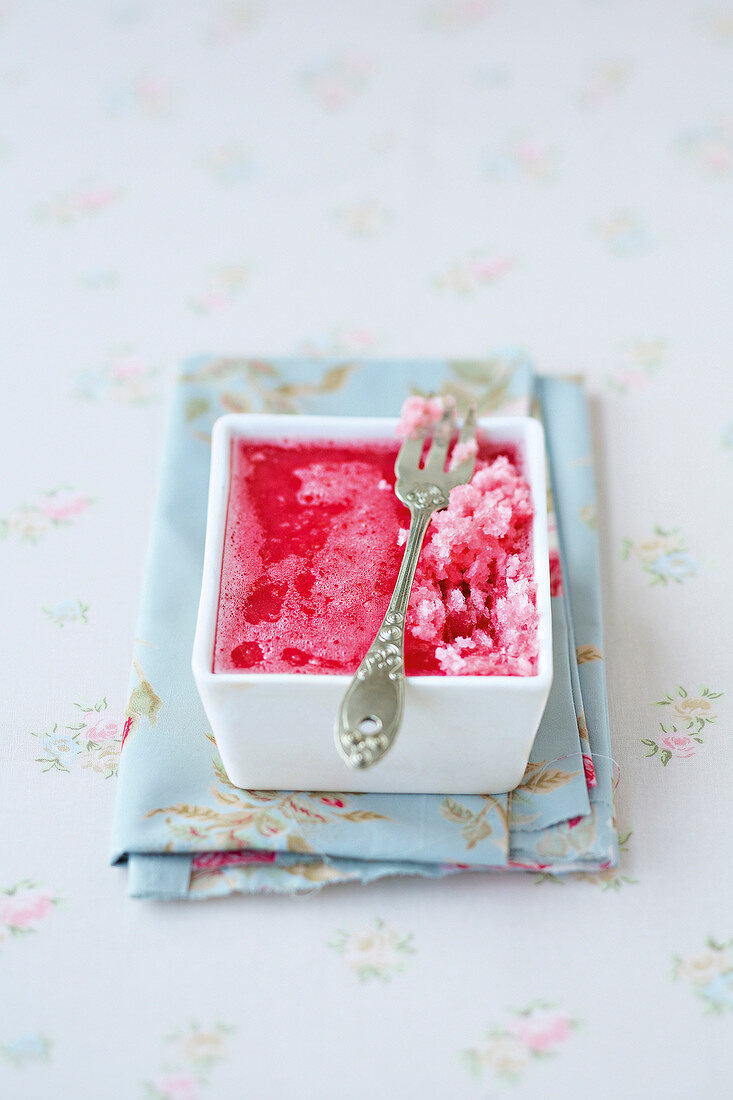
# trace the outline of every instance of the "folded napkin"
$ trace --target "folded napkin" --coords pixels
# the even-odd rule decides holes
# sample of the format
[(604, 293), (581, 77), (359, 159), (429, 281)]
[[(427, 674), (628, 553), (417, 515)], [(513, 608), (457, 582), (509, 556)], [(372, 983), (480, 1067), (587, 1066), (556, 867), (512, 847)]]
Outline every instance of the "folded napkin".
[[(484, 361), (378, 361), (327, 363), (322, 361), (201, 358), (188, 362), (173, 396), (138, 622), (114, 818), (112, 862), (127, 861), (130, 895), (149, 898), (201, 898), (237, 892), (295, 892), (343, 881), (367, 882), (386, 875), (413, 874), (435, 877), (470, 871), (595, 871), (616, 865), (618, 851), (602, 644), (592, 458), (587, 401), (578, 381), (534, 377), (530, 364), (518, 353), (503, 352)], [(414, 393), (452, 393), (461, 407), (477, 399), (481, 415), (531, 413), (543, 419), (547, 436), (552, 550), (554, 683), (523, 782), (514, 793), (475, 796), (395, 795), (244, 791), (230, 784), (222, 767), (190, 670), (204, 547), (211, 424), (223, 412), (295, 412), (344, 415), (397, 415), (406, 395)]]

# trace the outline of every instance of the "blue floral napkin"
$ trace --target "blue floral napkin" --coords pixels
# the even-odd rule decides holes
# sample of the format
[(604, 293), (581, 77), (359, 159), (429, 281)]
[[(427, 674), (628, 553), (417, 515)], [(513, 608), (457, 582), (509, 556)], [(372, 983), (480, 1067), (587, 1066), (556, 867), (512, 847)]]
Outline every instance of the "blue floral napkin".
[[(578, 382), (534, 377), (530, 364), (519, 354), (504, 351), (484, 361), (378, 361), (327, 363), (322, 361), (200, 358), (187, 364), (173, 397), (138, 623), (114, 820), (112, 861), (127, 861), (130, 895), (151, 898), (198, 898), (238, 892), (295, 892), (343, 881), (367, 882), (386, 875), (411, 874), (436, 877), (469, 871), (597, 871), (617, 863), (611, 758), (603, 662), (591, 442), (586, 399)], [(410, 392), (452, 392), (460, 405), (476, 400), (482, 415), (532, 413), (545, 421), (557, 555), (553, 570), (553, 639), (555, 670), (553, 687), (522, 784), (514, 793), (476, 796), (394, 795), (244, 791), (228, 783), (189, 669), (202, 569), (212, 422), (226, 410), (348, 415), (395, 415)]]

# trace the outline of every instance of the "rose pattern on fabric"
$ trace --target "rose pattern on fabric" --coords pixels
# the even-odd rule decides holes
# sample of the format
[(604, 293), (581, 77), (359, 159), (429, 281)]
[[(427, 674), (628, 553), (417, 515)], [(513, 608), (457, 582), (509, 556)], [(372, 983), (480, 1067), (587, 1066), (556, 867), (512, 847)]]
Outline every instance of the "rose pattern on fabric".
[(327, 946), (340, 955), (346, 968), (353, 971), (361, 982), (372, 980), (387, 982), (404, 971), (408, 957), (417, 953), (413, 944), (413, 933), (402, 935), (388, 925), (380, 918), (375, 918), (371, 925), (357, 931), (338, 929)]
[(495, 811), (498, 815), (504, 837), (508, 832), (509, 824), (507, 807), (498, 799), (490, 795), (481, 795), (484, 805), (476, 812), (451, 795), (446, 797), (440, 802), (439, 813), (449, 821), (461, 826), (461, 834), (466, 841), (466, 849), (471, 850), (481, 841), (493, 837), (494, 830), (490, 821), (490, 812)]
[(0, 1041), (0, 1055), (9, 1061), (14, 1067), (19, 1068), (31, 1065), (49, 1063), (54, 1042), (46, 1036), (38, 1032), (27, 1032), (7, 1041)]
[(307, 68), (300, 73), (299, 83), (310, 99), (325, 112), (338, 112), (351, 106), (368, 87), (375, 70), (375, 61), (370, 55), (352, 51), (320, 61)]
[(490, 180), (500, 182), (505, 181), (531, 183), (547, 183), (552, 181), (556, 175), (558, 158), (558, 150), (540, 141), (529, 138), (523, 135), (516, 135), (507, 139), (504, 143), (484, 152), (482, 160), (484, 173)]
[(229, 867), (255, 863), (270, 863), (276, 861), (276, 853), (268, 851), (243, 851), (221, 852), (214, 851), (197, 854), (192, 861), (192, 872), (199, 872), (203, 871), (208, 872), (218, 871)]
[[(223, 854), (234, 857), (216, 866), (198, 865), (195, 857), (189, 884), (189, 896), (197, 898), (210, 898), (239, 892), (268, 894), (273, 892), (273, 885), (278, 879), (287, 884), (287, 892), (311, 892), (327, 884), (343, 883), (359, 879), (356, 871), (337, 868), (328, 857), (324, 859), (312, 857), (299, 861), (282, 864), (277, 862), (277, 853), (244, 851)], [(260, 864), (268, 864), (268, 880), (254, 884)]]
[(247, 359), (223, 358), (209, 361), (201, 367), (183, 374), (182, 380), (193, 385), (200, 384), (216, 387), (217, 400), (195, 394), (187, 401), (185, 412), (186, 420), (195, 436), (209, 443), (211, 425), (218, 416), (228, 412), (252, 412), (295, 413), (302, 411), (303, 402), (310, 398), (339, 392), (345, 387), (356, 366), (352, 361), (324, 366), (318, 381), (294, 383), (287, 381), (278, 365), (267, 359), (255, 358)]
[(201, 290), (189, 299), (188, 305), (192, 312), (204, 316), (215, 313), (228, 306), (238, 297), (245, 288), (251, 275), (250, 266), (240, 263), (227, 263), (212, 268)]
[[(607, 866), (595, 871), (584, 872), (579, 874), (573, 874), (572, 881), (583, 880), (598, 886), (602, 892), (618, 892), (626, 885), (638, 885), (638, 880), (628, 875), (623, 872), (623, 857), (621, 866), (615, 867)], [(536, 879), (536, 885), (547, 880), (564, 886), (568, 881), (568, 876), (555, 874), (550, 872), (539, 872)], [(621, 858), (629, 852), (629, 842), (633, 832), (629, 830), (618, 835), (618, 845)]]
[(583, 753), (582, 756), (584, 775), (588, 789), (591, 789), (597, 786), (597, 778), (592, 755), (588, 753)]
[(651, 576), (650, 584), (661, 584), (666, 586), (671, 582), (682, 583), (687, 579), (698, 574), (701, 567), (700, 562), (687, 552), (687, 542), (677, 529), (667, 529), (654, 525), (653, 536), (646, 540), (635, 542), (627, 538), (623, 540), (621, 556), (624, 561), (633, 558), (639, 561), (642, 569)]
[(620, 867), (603, 867), (597, 871), (585, 871), (577, 877), (592, 883), (603, 891), (607, 890), (616, 893), (626, 886), (634, 887), (638, 886), (638, 879), (634, 879), (629, 875), (625, 875), (623, 868), (625, 862), (624, 858), (628, 853), (628, 848), (632, 835), (631, 829), (619, 834), (619, 851), (621, 859)]
[(380, 200), (373, 198), (366, 198), (349, 206), (336, 209), (333, 216), (336, 225), (348, 235), (355, 238), (374, 238), (380, 236), (389, 226), (394, 218), (394, 213)]
[(521, 1010), (508, 1010), (503, 1019), (488, 1030), (483, 1038), (473, 1046), (461, 1052), (461, 1061), (472, 1077), (481, 1079), (488, 1074), (498, 1082), (515, 1083), (520, 1081), (533, 1062), (541, 1058), (558, 1054), (579, 1027), (578, 1021), (548, 1002), (538, 1000)]
[(441, 273), (433, 277), (432, 284), (436, 289), (451, 291), (460, 296), (471, 296), (483, 287), (491, 284), (508, 273), (513, 266), (513, 260), (508, 256), (481, 250), (477, 250), (449, 266)]
[(733, 170), (733, 113), (708, 120), (691, 127), (682, 133), (678, 143), (682, 152), (688, 156), (705, 172), (713, 176), (725, 176)]
[(139, 660), (134, 656), (133, 661), (133, 670), (138, 681), (131, 690), (125, 713), (125, 722), (122, 735), (123, 743), (128, 735), (137, 729), (141, 721), (146, 721), (154, 727), (163, 704), (161, 699), (147, 679)]
[(60, 902), (60, 898), (55, 896), (31, 880), (22, 880), (8, 888), (0, 888), (0, 943), (11, 937), (37, 931), (39, 926)]
[(138, 113), (142, 116), (154, 120), (165, 121), (173, 116), (178, 96), (174, 85), (169, 79), (161, 75), (142, 70), (112, 87), (106, 97), (107, 108), (113, 113)]
[[(179, 804), (148, 810), (146, 818), (164, 814), (167, 830), (180, 850), (259, 850), (276, 837), (282, 838), (286, 851), (311, 854), (314, 850), (305, 833), (309, 830), (337, 821), (357, 825), (388, 818), (373, 811), (349, 808), (350, 801), (360, 796), (318, 792), (289, 792), (244, 790), (232, 785), (217, 754), (211, 761), (216, 782), (211, 789), (213, 806)], [(207, 734), (214, 746), (214, 738)]]
[(456, 359), (448, 361), (448, 374), (437, 390), (437, 395), (430, 392), (417, 390), (417, 395), (424, 398), (438, 397), (442, 399), (451, 398), (455, 403), (459, 416), (465, 416), (471, 406), (476, 405), (479, 416), (486, 416), (500, 411), (508, 416), (516, 411), (511, 394), (512, 381), (516, 373), (525, 362), (524, 356), (508, 353), (492, 355), (485, 358), (468, 360)]
[(159, 1070), (152, 1078), (142, 1082), (143, 1093), (147, 1100), (202, 1100), (212, 1082), (212, 1074), (229, 1054), (228, 1043), (236, 1029), (231, 1025), (218, 1022), (207, 1028), (194, 1021), (167, 1037), (164, 1042), (164, 1052)]
[(673, 977), (687, 982), (697, 996), (703, 1000), (708, 1013), (721, 1015), (728, 1012), (733, 1012), (733, 938), (721, 943), (710, 936), (706, 942), (706, 948), (699, 953), (683, 957), (673, 956)]
[(23, 503), (6, 518), (0, 518), (0, 539), (15, 537), (25, 542), (36, 543), (53, 528), (70, 525), (92, 505), (93, 499), (88, 495), (78, 492), (67, 486), (60, 487), (41, 493), (29, 504)]
[(654, 705), (669, 708), (669, 716), (665, 724), (660, 722), (661, 736), (640, 739), (647, 749), (646, 757), (656, 756), (665, 767), (672, 758), (688, 759), (696, 755), (698, 745), (704, 744), (702, 733), (706, 726), (718, 721), (713, 702), (722, 697), (723, 692), (714, 692), (704, 685), (700, 685), (697, 695), (690, 695), (682, 685), (678, 685), (673, 694), (668, 693), (660, 700), (655, 701)]
[[(461, 826), (461, 834), (466, 842), (466, 850), (472, 850), (482, 841), (488, 839), (502, 847), (506, 844), (509, 834), (509, 812), (506, 803), (500, 798), (489, 795), (480, 795), (483, 805), (479, 810), (472, 809), (455, 796), (446, 796), (439, 805), (439, 813), (449, 821)], [(511, 792), (512, 820), (515, 824), (521, 820), (523, 825), (530, 825), (537, 815), (522, 815), (517, 811), (516, 804), (528, 801), (528, 796), (551, 792), (565, 785), (580, 774), (579, 770), (571, 772), (555, 767), (548, 761), (529, 761), (526, 767), (522, 782)], [(495, 825), (499, 825), (500, 833), (495, 833)], [(491, 819), (493, 813), (496, 819), (493, 826)], [(588, 773), (584, 763), (584, 772)]]
[(122, 738), (122, 720), (107, 713), (108, 705), (105, 697), (94, 704), (79, 702), (72, 704), (80, 713), (80, 721), (60, 727), (57, 722), (43, 732), (31, 731), (31, 735), (39, 740), (40, 755), (34, 758), (43, 772), (56, 771), (70, 773), (73, 767), (97, 772), (107, 779), (117, 775)]
[(296, 354), (316, 360), (363, 356), (375, 353), (380, 345), (380, 337), (371, 329), (357, 325), (343, 325), (323, 335), (305, 339), (296, 349)]
[(592, 811), (588, 817), (575, 818), (546, 829), (539, 833), (535, 848), (538, 860), (547, 863), (569, 859), (574, 852), (583, 852), (592, 842), (597, 832), (597, 823), (595, 807), (591, 807)]
[(669, 342), (663, 338), (635, 340), (622, 347), (619, 366), (606, 377), (606, 385), (613, 391), (621, 395), (626, 395), (642, 387), (655, 377), (664, 360)]
[(122, 189), (107, 185), (91, 186), (81, 185), (77, 188), (59, 193), (37, 207), (34, 212), (37, 219), (63, 226), (71, 226), (103, 211), (118, 201), (122, 195)]
[(94, 402), (107, 400), (131, 406), (143, 406), (159, 399), (159, 383), (162, 373), (161, 368), (148, 362), (145, 358), (133, 352), (129, 348), (109, 355), (96, 367), (78, 371), (74, 378), (73, 396), (81, 400)]
[(48, 621), (62, 628), (68, 624), (77, 623), (84, 624), (88, 622), (88, 613), (91, 605), (78, 599), (60, 601), (52, 607), (43, 607), (42, 610)]
[(199, 159), (200, 165), (214, 181), (226, 187), (235, 186), (248, 180), (252, 174), (252, 162), (250, 153), (244, 145), (238, 142), (230, 142), (204, 152)]
[(569, 772), (564, 769), (553, 767), (552, 762), (544, 761), (531, 761), (527, 764), (522, 781), (512, 794), (520, 799), (526, 793), (543, 793), (553, 791), (569, 782), (579, 774), (578, 770)]
[(612, 255), (621, 258), (631, 258), (645, 254), (653, 248), (655, 240), (644, 219), (638, 212), (627, 210), (619, 210), (602, 219), (595, 228), (601, 240)]
[(610, 59), (598, 63), (593, 67), (584, 83), (575, 96), (576, 103), (583, 108), (594, 110), (604, 107), (611, 103), (628, 84), (632, 73), (632, 68), (629, 62), (623, 59)]

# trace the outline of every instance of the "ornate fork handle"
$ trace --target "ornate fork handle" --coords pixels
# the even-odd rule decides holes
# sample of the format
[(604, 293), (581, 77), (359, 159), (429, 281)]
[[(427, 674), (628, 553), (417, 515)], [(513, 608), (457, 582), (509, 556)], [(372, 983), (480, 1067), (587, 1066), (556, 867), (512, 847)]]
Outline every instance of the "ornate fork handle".
[(436, 485), (428, 484), (414, 488), (405, 498), (411, 513), (409, 534), (395, 588), (383, 621), (372, 644), (363, 659), (344, 697), (336, 720), (335, 737), (338, 751), (350, 766), (364, 769), (376, 763), (391, 748), (401, 724), (404, 705), (404, 640), (405, 620), (410, 593), (424, 537), (434, 512), (448, 505), (448, 494)]

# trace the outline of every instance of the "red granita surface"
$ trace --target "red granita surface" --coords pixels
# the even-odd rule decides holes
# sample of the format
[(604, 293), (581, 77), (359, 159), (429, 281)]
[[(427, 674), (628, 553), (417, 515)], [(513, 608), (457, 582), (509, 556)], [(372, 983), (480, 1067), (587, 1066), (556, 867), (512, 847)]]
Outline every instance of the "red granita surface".
[[(240, 438), (231, 443), (232, 474), (227, 516), (213, 666), (215, 672), (265, 672), (353, 674), (381, 624), (398, 573), (410, 515), (394, 494), (394, 464), (399, 445), (398, 440), (251, 440)], [(496, 445), (479, 435), (476, 468), (471, 483), (452, 490), (449, 507), (433, 516), (420, 559), (408, 611), (405, 642), (406, 674), (480, 674), (531, 675), (536, 672), (538, 645), (531, 542), (532, 507), (529, 487), (514, 448)]]

